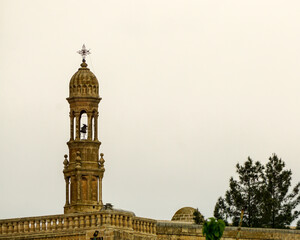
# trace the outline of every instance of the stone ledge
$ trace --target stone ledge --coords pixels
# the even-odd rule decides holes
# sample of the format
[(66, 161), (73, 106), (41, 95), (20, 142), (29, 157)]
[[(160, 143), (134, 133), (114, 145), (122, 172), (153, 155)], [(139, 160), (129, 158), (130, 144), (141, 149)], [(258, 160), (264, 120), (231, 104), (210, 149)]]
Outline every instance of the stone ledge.
[[(261, 228), (249, 228), (243, 227), (242, 226), (241, 231), (254, 232), (262, 232), (273, 233), (294, 234), (300, 234), (300, 230), (290, 229), (283, 229)], [(225, 228), (226, 230), (237, 231), (238, 227), (234, 227), (228, 226)]]
[(50, 238), (67, 237), (80, 236), (84, 236), (86, 235), (86, 231), (78, 230), (72, 231), (59, 232), (48, 233), (50, 232), (44, 233), (34, 233), (12, 234), (7, 236), (7, 235), (0, 236), (0, 239), (3, 240), (22, 240), (39, 239)]
[[(157, 221), (157, 232), (158, 239), (168, 239), (173, 236), (179, 239), (186, 239), (203, 238), (202, 231), (202, 225), (198, 225), (190, 223), (186, 223), (180, 222), (182, 223), (167, 221)], [(253, 239), (262, 240), (268, 239), (279, 240), (277, 239), (284, 240), (300, 240), (300, 230), (288, 229), (281, 229), (259, 228), (246, 228), (242, 227), (240, 233), (240, 239), (243, 240), (250, 239), (255, 240)], [(223, 239), (236, 239), (238, 231), (238, 227), (226, 226), (223, 236)]]

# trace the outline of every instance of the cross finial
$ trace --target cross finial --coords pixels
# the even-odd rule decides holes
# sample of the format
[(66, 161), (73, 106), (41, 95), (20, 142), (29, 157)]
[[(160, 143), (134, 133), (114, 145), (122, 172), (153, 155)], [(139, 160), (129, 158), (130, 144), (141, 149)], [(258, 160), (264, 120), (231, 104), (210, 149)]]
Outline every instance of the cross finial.
[(83, 62), (85, 62), (85, 57), (90, 54), (91, 54), (90, 50), (86, 49), (85, 44), (83, 44), (82, 49), (76, 52), (79, 53), (81, 55), (82, 55)]

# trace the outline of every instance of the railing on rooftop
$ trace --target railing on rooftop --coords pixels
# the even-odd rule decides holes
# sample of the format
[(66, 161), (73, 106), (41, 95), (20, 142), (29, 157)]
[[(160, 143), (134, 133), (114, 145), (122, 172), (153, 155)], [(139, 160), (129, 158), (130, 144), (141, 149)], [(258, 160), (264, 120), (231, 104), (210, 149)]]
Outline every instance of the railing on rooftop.
[(136, 232), (148, 234), (156, 234), (156, 221), (151, 219), (141, 218), (137, 217), (130, 213), (119, 212), (111, 210), (113, 211), (105, 211), (85, 213), (68, 214), (44, 216), (38, 217), (28, 217), (24, 218), (10, 219), (0, 220), (0, 236), (12, 234), (27, 234), (34, 233), (53, 232), (66, 231), (76, 229), (89, 229), (97, 227), (106, 225), (111, 226), (118, 228), (130, 229)]

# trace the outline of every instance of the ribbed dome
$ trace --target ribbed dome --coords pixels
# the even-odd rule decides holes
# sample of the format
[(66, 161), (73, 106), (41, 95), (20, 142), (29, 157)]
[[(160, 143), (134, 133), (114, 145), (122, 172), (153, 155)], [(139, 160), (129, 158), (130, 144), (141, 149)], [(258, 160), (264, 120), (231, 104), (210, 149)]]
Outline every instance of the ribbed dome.
[(195, 209), (191, 207), (186, 207), (179, 209), (174, 215), (172, 218), (172, 221), (189, 222), (193, 223), (194, 222), (193, 217), (194, 217), (193, 214), (196, 209)]
[(87, 65), (85, 61), (83, 61), (80, 68), (78, 70), (72, 77), (70, 81), (69, 88), (70, 91), (69, 94), (70, 97), (99, 97), (99, 84), (97, 79), (95, 75), (91, 72), (89, 68), (87, 68)]

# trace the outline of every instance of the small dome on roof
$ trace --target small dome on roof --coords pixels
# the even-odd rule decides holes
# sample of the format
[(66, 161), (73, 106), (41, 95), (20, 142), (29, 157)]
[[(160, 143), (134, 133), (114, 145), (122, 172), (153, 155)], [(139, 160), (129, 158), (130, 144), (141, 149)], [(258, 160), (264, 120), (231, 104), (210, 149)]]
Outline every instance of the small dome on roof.
[(69, 94), (70, 97), (99, 97), (99, 85), (98, 81), (96, 77), (90, 70), (87, 66), (87, 65), (84, 59), (81, 65), (82, 66), (78, 70), (72, 77), (70, 81), (69, 88), (70, 91)]
[(184, 207), (180, 209), (173, 215), (175, 216), (173, 216), (171, 221), (173, 221), (188, 222), (192, 223), (194, 222), (194, 218), (193, 220), (194, 215), (193, 214), (196, 209), (191, 207)]

